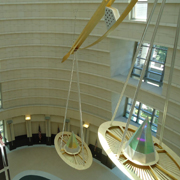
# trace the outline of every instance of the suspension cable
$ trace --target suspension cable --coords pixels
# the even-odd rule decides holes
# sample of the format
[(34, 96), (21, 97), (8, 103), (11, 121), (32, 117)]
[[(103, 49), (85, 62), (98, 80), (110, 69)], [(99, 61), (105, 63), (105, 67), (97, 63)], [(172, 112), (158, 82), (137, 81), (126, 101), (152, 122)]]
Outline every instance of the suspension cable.
[(158, 0), (155, 0), (154, 5), (152, 9), (148, 19), (147, 22), (147, 23), (143, 32), (143, 34), (140, 41), (138, 48), (136, 51), (135, 55), (134, 56), (130, 70), (126, 80), (124, 84), (123, 88), (121, 92), (120, 97), (117, 104), (111, 120), (111, 127), (112, 125), (112, 124), (115, 118), (120, 104), (124, 94), (126, 88), (130, 77), (131, 75), (131, 73), (134, 67), (134, 65), (136, 61), (136, 57), (137, 57), (144, 39), (148, 29), (150, 23), (155, 9), (157, 4)]
[[(64, 132), (66, 120), (67, 114), (67, 112), (69, 100), (71, 88), (73, 75), (74, 67), (75, 56), (74, 56), (72, 64), (71, 74), (69, 86), (68, 94), (66, 104), (65, 113), (63, 125), (62, 135), (60, 147), (62, 148), (62, 144)], [(75, 32), (76, 18), (76, 14), (78, 11), (78, 9), (76, 10), (73, 9), (72, 12), (73, 10), (73, 14), (75, 14), (74, 29), (74, 40), (75, 38)]]
[(82, 115), (81, 100), (80, 91), (79, 78), (79, 74), (78, 63), (77, 52), (74, 53), (74, 54), (76, 62), (77, 80), (78, 95), (79, 101), (79, 106), (80, 120), (81, 135), (82, 143), (82, 150), (83, 164), (84, 166), (84, 142), (83, 127)]
[(138, 86), (135, 92), (134, 99), (133, 97), (133, 102), (131, 108), (130, 115), (129, 113), (129, 118), (128, 118), (125, 130), (123, 134), (123, 137), (118, 149), (117, 156), (118, 154), (118, 158), (120, 156), (122, 149), (125, 139), (128, 128), (130, 123), (131, 117), (133, 113), (134, 108), (138, 94), (139, 94), (139, 90), (141, 86), (142, 82), (142, 80), (144, 76), (146, 69), (147, 65), (149, 61), (150, 54), (153, 46), (154, 41), (157, 31), (160, 21), (163, 11), (166, 0), (163, 0), (162, 4), (161, 5), (159, 13), (155, 27), (153, 33), (150, 44), (150, 47), (149, 47), (147, 56), (142, 70), (139, 82), (138, 81)]
[(169, 78), (168, 81), (168, 85), (166, 93), (166, 96), (163, 114), (162, 121), (161, 129), (160, 134), (159, 144), (160, 146), (162, 145), (162, 141), (164, 130), (166, 118), (168, 105), (169, 100), (170, 96), (171, 85), (172, 81), (173, 73), (175, 62), (176, 53), (177, 49), (178, 42), (180, 30), (180, 8), (179, 10), (179, 14), (177, 23), (176, 36), (175, 34), (174, 48), (173, 52), (171, 65)]
[(74, 57), (71, 71), (71, 75), (70, 80), (68, 94), (66, 104), (65, 112), (63, 126), (62, 135), (61, 142), (61, 146), (60, 146), (62, 149), (62, 144), (64, 132), (66, 120), (67, 113), (68, 105), (70, 94), (72, 82), (73, 74), (74, 67), (75, 55)]

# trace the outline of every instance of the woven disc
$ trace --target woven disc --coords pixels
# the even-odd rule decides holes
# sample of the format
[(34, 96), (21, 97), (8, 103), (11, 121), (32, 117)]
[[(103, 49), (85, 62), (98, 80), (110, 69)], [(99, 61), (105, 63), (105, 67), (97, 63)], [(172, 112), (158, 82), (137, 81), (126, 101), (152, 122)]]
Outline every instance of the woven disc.
[[(126, 125), (126, 123), (115, 121), (113, 123), (111, 127), (111, 123), (110, 121), (102, 124), (101, 125), (98, 130), (98, 134), (99, 140), (104, 150), (116, 166), (129, 178), (139, 180), (137, 179), (148, 180), (152, 180), (161, 179), (159, 180), (179, 179), (180, 175), (180, 157), (175, 153), (167, 146), (163, 143), (162, 142), (162, 146), (159, 146), (159, 141), (157, 138), (153, 137), (153, 139), (154, 147), (157, 153), (158, 153), (159, 159), (155, 164), (147, 166), (139, 165), (133, 162), (122, 153), (119, 157), (117, 157), (117, 153), (121, 142)], [(137, 129), (137, 127), (130, 125), (129, 126), (126, 136), (126, 141), (125, 143), (131, 138)]]
[[(78, 170), (84, 170), (90, 167), (92, 163), (93, 159), (92, 160), (92, 155), (90, 150), (86, 143), (84, 143), (84, 147), (82, 151), (82, 141), (80, 137), (76, 135), (75, 134), (78, 143), (80, 147), (80, 151), (74, 154), (67, 153), (65, 149), (64, 148), (68, 141), (71, 135), (71, 132), (65, 132), (63, 133), (63, 137), (62, 148), (60, 148), (62, 135), (62, 132), (61, 132), (57, 134), (54, 140), (55, 148), (58, 154), (62, 159), (62, 160), (70, 166)], [(84, 163), (83, 160), (83, 155), (84, 157)]]

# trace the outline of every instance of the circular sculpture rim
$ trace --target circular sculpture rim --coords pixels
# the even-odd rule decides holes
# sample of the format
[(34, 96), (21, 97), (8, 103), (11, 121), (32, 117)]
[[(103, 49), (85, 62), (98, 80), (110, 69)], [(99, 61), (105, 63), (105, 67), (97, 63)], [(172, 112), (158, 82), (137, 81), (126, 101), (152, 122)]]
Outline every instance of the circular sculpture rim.
[[(111, 126), (111, 124), (110, 120), (100, 125), (99, 129), (98, 130), (98, 134), (99, 140), (104, 150), (111, 160), (127, 177), (131, 179), (142, 180), (146, 180), (163, 179), (161, 180), (170, 179), (178, 179), (180, 176), (180, 157), (175, 153), (167, 146), (166, 146), (163, 142), (161, 146), (158, 145), (159, 141), (157, 138), (153, 137), (154, 146), (157, 153), (158, 153), (159, 159), (157, 163), (153, 165), (146, 166), (138, 165), (129, 160), (123, 153), (118, 157), (117, 156), (117, 150), (122, 139), (123, 134), (126, 126), (126, 123), (118, 121), (114, 121)], [(127, 142), (137, 129), (137, 127), (132, 125), (129, 125), (128, 132), (126, 136), (126, 142)]]
[(70, 166), (78, 170), (84, 170), (90, 167), (93, 161), (92, 155), (90, 150), (86, 143), (84, 143), (84, 163), (83, 163), (82, 146), (82, 141), (80, 137), (76, 135), (75, 135), (78, 142), (80, 146), (80, 150), (79, 152), (75, 154), (71, 154), (67, 153), (64, 149), (64, 147), (67, 142), (69, 137), (70, 137), (71, 133), (72, 132), (64, 132), (63, 135), (63, 148), (60, 148), (61, 139), (62, 135), (62, 132), (61, 132), (57, 134), (54, 140), (55, 148), (58, 154), (62, 159), (62, 160)]

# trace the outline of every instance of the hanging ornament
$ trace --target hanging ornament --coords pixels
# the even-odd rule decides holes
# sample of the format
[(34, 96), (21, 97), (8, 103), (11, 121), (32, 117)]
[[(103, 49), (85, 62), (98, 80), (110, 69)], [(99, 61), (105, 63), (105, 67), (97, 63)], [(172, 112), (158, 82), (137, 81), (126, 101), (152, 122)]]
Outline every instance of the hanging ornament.
[[(81, 105), (81, 99), (80, 92), (79, 79), (78, 60), (77, 61), (76, 54), (78, 52), (75, 52), (74, 55), (73, 63), (72, 67), (71, 76), (69, 87), (67, 100), (66, 105), (65, 114), (64, 119), (63, 128), (62, 132), (58, 133), (55, 138), (54, 142), (55, 146), (55, 148), (57, 152), (64, 162), (65, 162), (70, 166), (78, 170), (84, 170), (90, 167), (93, 161), (91, 152), (88, 146), (84, 141), (83, 128), (82, 114)], [(74, 66), (74, 62), (76, 60), (77, 81), (79, 104), (80, 121), (81, 137), (78, 136), (73, 133), (64, 131), (65, 127), (67, 112), (69, 99), (72, 81), (73, 75)]]
[[(162, 142), (162, 136), (165, 123), (165, 118), (162, 123), (161, 130), (162, 131), (161, 136), (159, 140), (151, 135), (151, 131), (148, 119), (146, 119), (142, 125), (137, 129), (137, 127), (130, 125), (130, 123), (136, 101), (140, 88), (146, 69), (150, 56), (150, 52), (152, 48), (157, 30), (162, 14), (166, 0), (163, 0), (161, 5), (160, 10), (158, 17), (151, 40), (150, 45), (144, 66), (142, 70), (141, 75), (133, 100), (127, 123), (114, 121), (116, 114), (123, 96), (129, 80), (133, 68), (138, 54), (140, 49), (152, 17), (154, 11), (157, 4), (158, 0), (155, 0), (155, 2), (145, 28), (138, 48), (133, 59), (133, 62), (119, 99), (119, 100), (112, 118), (110, 122), (106, 122), (101, 125), (98, 130), (98, 134), (99, 140), (104, 150), (113, 162), (127, 177), (131, 179), (152, 180), (179, 179), (180, 175), (180, 157), (175, 153), (167, 146)], [(172, 61), (172, 65), (174, 64), (175, 54), (177, 47), (178, 38), (180, 30), (180, 9), (179, 11), (179, 15), (176, 34), (175, 41), (173, 56)], [(166, 102), (163, 114), (166, 115), (167, 111), (167, 104), (169, 96), (169, 88), (167, 88)], [(171, 82), (172, 75), (171, 74), (170, 78), (169, 82)], [(173, 70), (173, 65), (170, 69)], [(170, 83), (167, 85), (169, 86), (172, 84)]]

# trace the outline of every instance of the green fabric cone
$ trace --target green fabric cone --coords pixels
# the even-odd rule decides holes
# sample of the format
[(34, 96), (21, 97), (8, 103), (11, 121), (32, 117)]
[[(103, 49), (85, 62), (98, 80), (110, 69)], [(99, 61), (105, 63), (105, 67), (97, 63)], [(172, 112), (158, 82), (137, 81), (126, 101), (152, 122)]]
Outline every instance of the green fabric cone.
[(74, 133), (72, 132), (70, 137), (66, 145), (68, 148), (74, 149), (78, 147), (79, 145), (76, 138)]

